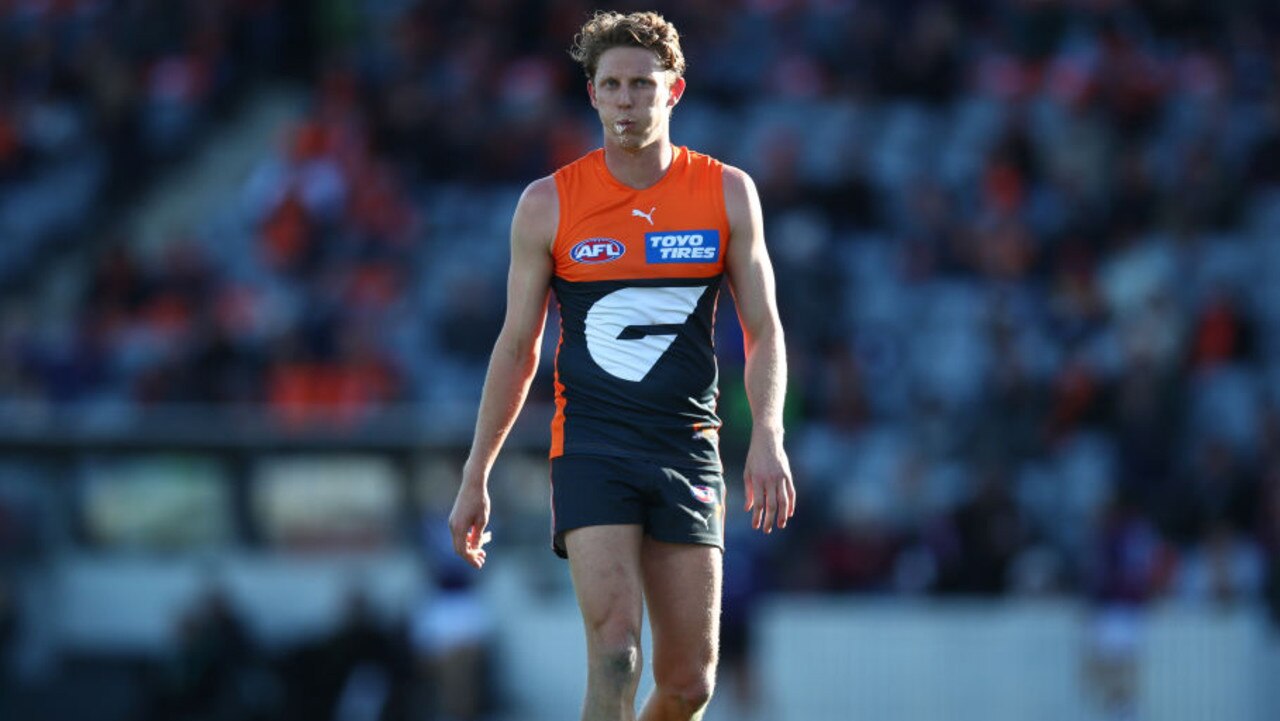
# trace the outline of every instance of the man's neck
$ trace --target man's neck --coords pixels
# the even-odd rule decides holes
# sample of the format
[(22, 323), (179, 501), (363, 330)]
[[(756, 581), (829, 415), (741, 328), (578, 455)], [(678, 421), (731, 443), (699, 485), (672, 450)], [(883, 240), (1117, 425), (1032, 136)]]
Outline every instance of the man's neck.
[(664, 138), (642, 148), (627, 149), (606, 141), (604, 148), (606, 166), (613, 177), (621, 183), (637, 190), (642, 190), (656, 184), (665, 174), (672, 164), (674, 156), (673, 147), (668, 138)]

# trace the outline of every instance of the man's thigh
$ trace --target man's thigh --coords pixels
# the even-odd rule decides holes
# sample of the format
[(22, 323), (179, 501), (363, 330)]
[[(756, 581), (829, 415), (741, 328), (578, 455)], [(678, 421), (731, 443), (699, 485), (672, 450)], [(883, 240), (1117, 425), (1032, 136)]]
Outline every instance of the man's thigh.
[(595, 525), (572, 529), (565, 533), (564, 540), (576, 596), (589, 634), (594, 630), (616, 631), (633, 628), (638, 638), (643, 610), (643, 586), (640, 557), (643, 530), (639, 524), (621, 525)]
[(654, 672), (656, 682), (687, 682), (688, 676), (713, 670), (717, 661), (722, 581), (723, 552), (719, 547), (701, 544), (669, 543), (645, 536), (641, 551), (641, 563), (645, 595), (653, 638)]

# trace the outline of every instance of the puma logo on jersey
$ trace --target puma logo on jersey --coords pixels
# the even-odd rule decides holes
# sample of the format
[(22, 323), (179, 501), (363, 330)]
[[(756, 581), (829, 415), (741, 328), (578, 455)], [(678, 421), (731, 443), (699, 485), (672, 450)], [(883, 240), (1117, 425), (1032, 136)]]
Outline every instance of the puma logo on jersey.
[(584, 263), (602, 263), (614, 261), (623, 256), (625, 252), (625, 247), (620, 241), (610, 238), (597, 237), (583, 240), (574, 245), (570, 251), (570, 256), (574, 261)]
[(638, 209), (632, 209), (632, 217), (641, 217), (648, 221), (651, 226), (655, 224), (652, 218), (653, 213), (657, 210), (655, 205), (646, 213)]
[(718, 261), (720, 250), (720, 235), (718, 230), (691, 230), (670, 232), (653, 232), (645, 234), (646, 263), (705, 263)]

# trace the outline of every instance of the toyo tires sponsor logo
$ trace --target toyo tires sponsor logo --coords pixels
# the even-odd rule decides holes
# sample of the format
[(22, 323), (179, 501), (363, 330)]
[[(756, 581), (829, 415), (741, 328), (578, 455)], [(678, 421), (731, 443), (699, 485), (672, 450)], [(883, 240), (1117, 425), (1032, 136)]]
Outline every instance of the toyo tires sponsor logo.
[(623, 256), (625, 252), (625, 247), (620, 241), (610, 238), (598, 237), (583, 240), (574, 245), (570, 251), (570, 256), (574, 261), (584, 263), (602, 263), (614, 261)]
[(680, 231), (656, 232), (645, 233), (646, 263), (708, 263), (718, 261), (720, 253), (720, 234), (718, 230), (684, 230)]

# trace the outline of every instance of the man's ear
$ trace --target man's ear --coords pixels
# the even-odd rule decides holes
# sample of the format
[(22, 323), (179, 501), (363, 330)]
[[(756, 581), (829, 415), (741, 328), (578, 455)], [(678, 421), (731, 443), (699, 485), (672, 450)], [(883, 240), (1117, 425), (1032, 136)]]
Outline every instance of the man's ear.
[(668, 107), (674, 107), (680, 100), (686, 87), (686, 80), (682, 77), (678, 77), (672, 82), (668, 102)]
[(595, 92), (594, 84), (591, 80), (587, 80), (587, 90), (591, 105), (593, 108), (597, 108), (597, 102)]

